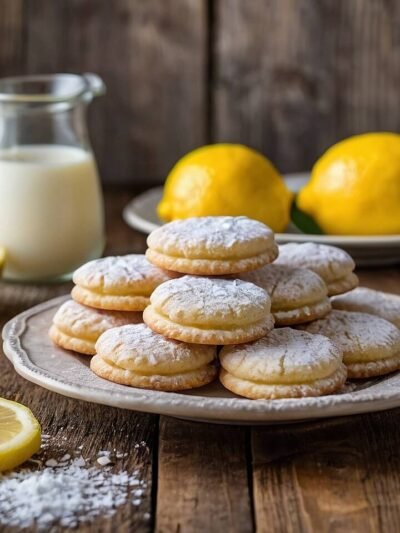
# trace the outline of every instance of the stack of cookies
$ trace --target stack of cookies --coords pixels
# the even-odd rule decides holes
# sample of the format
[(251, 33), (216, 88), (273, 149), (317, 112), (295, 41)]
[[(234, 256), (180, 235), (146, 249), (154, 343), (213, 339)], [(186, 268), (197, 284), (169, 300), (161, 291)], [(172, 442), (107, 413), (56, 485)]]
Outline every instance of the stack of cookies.
[(150, 264), (143, 255), (132, 255), (116, 257), (108, 257), (92, 261), (79, 268), (74, 274), (73, 279), (75, 286), (72, 291), (72, 299), (64, 303), (58, 310), (53, 320), (53, 324), (49, 332), (50, 336), (55, 343), (65, 349), (72, 350), (83, 354), (92, 355), (96, 354), (95, 345), (100, 335), (109, 329), (125, 325), (142, 323), (142, 312), (149, 303), (150, 295), (158, 285), (174, 277), (172, 273), (164, 271)]
[[(340, 249), (311, 243), (277, 246), (272, 231), (262, 223), (243, 217), (203, 217), (175, 221), (158, 228), (149, 236), (146, 256), (110, 257), (91, 262), (77, 270), (74, 276), (73, 300), (64, 304), (55, 315), (50, 334), (53, 340), (62, 347), (83, 353), (96, 354), (91, 361), (91, 369), (101, 377), (121, 384), (158, 390), (177, 391), (202, 386), (218, 377), (225, 387), (238, 395), (254, 399), (289, 398), (329, 394), (340, 389), (348, 377), (357, 378), (380, 375), (400, 368), (400, 330), (384, 318), (399, 320), (400, 302), (381, 295), (386, 303), (384, 317), (374, 316), (354, 307), (356, 298), (337, 296), (348, 291), (355, 292), (358, 282), (351, 257)], [(373, 305), (365, 309), (370, 313), (374, 311)]]

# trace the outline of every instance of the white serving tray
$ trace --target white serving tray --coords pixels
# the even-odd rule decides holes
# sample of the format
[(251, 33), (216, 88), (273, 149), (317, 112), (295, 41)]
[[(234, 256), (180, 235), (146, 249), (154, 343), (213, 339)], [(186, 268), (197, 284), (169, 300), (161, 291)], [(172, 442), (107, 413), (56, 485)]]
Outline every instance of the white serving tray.
[[(341, 247), (350, 253), (355, 260), (358, 266), (386, 266), (400, 263), (400, 235), (376, 236), (348, 236), (326, 235), (314, 235), (301, 233), (294, 225), (290, 224), (286, 233), (276, 234), (276, 241), (281, 244), (289, 242), (307, 242), (311, 241), (324, 244), (328, 244)], [(155, 187), (134, 198), (125, 208), (123, 212), (123, 217), (128, 226), (148, 234), (162, 224), (156, 213), (156, 207), (161, 199), (163, 191), (163, 187)], [(297, 174), (290, 174), (283, 176), (289, 189), (296, 193), (309, 179), (309, 173), (301, 173)]]
[(171, 393), (132, 388), (112, 383), (98, 377), (89, 370), (90, 357), (77, 355), (59, 348), (52, 343), (47, 334), (53, 316), (56, 310), (69, 296), (63, 296), (36, 306), (12, 319), (3, 329), (4, 351), (18, 373), (26, 379), (43, 387), (68, 397), (116, 407), (201, 421), (229, 424), (265, 424), (291, 422), (302, 420), (370, 412), (394, 408), (400, 406), (400, 372), (381, 378), (346, 385), (344, 393), (317, 398), (290, 399), (284, 400), (249, 400), (238, 397), (226, 390), (217, 382), (207, 386), (184, 393)]

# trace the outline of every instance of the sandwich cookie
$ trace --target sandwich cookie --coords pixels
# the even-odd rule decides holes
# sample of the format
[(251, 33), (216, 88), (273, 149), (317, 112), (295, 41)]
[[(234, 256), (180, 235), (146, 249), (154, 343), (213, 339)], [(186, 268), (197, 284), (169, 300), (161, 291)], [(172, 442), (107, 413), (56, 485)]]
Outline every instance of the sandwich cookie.
[(364, 287), (359, 287), (343, 295), (336, 296), (331, 299), (331, 304), (334, 309), (363, 312), (379, 316), (391, 322), (400, 328), (400, 295), (388, 293)]
[(153, 231), (147, 239), (148, 248), (146, 255), (150, 262), (162, 268), (186, 274), (205, 275), (226, 275), (253, 270), (273, 261), (278, 256), (278, 248), (275, 242), (273, 231), (261, 222), (244, 217), (217, 216), (213, 217), (199, 217), (173, 221)]
[(295, 398), (309, 396), (318, 396), (334, 392), (341, 388), (346, 379), (346, 368), (342, 361), (342, 352), (332, 341), (321, 335), (315, 335), (289, 328), (280, 328), (274, 330), (267, 336), (252, 343), (225, 347), (220, 351), (220, 360), (221, 364), (220, 381), (228, 389), (236, 394), (252, 399), (266, 399)]
[(348, 370), (348, 376), (352, 378), (365, 378), (387, 374), (400, 368), (400, 330), (393, 324), (379, 317), (365, 313), (334, 310), (326, 317), (301, 327), (307, 331), (313, 333), (325, 335), (343, 349), (343, 360)]
[(146, 324), (155, 331), (167, 337), (192, 343), (217, 345), (241, 343), (257, 339), (268, 333), (273, 327), (273, 318), (270, 312), (270, 299), (266, 291), (256, 285), (240, 280), (186, 276), (167, 282), (159, 286), (150, 297), (151, 305), (144, 310), (143, 318)]
[(333, 246), (311, 243), (304, 243), (300, 244), (292, 243), (279, 246), (279, 257), (276, 263), (282, 265), (306, 268), (312, 270), (320, 276), (325, 282), (328, 288), (328, 292), (329, 296), (343, 293), (355, 288), (358, 284), (358, 279), (354, 272), (355, 264), (350, 255), (343, 250)]
[(99, 310), (84, 306), (72, 300), (69, 300), (62, 304), (56, 313), (53, 319), (53, 323), (48, 334), (55, 344), (65, 349), (74, 351), (83, 354), (91, 355), (95, 354), (95, 344), (100, 335), (109, 329), (128, 324), (136, 324), (142, 322), (142, 313), (128, 312), (115, 312)]
[(269, 293), (271, 300), (271, 309), (276, 326), (293, 325), (308, 322), (324, 316), (331, 310), (330, 300), (327, 296), (327, 289), (325, 284), (319, 276), (310, 270), (302, 268), (293, 268), (281, 265), (271, 264), (257, 270), (241, 275), (241, 279), (251, 282), (261, 287)]
[(214, 380), (217, 374), (216, 357), (216, 348), (211, 346), (203, 346), (183, 343), (166, 338), (154, 332), (144, 324), (123, 326), (109, 330), (100, 337), (96, 344), (96, 355), (92, 358), (90, 366), (93, 372), (103, 378), (113, 382), (134, 387), (165, 391), (178, 391), (202, 386)]
[(73, 276), (73, 280), (76, 285), (72, 291), (72, 298), (79, 303), (92, 307), (102, 309), (124, 311), (141, 311), (148, 305), (150, 295), (158, 285), (176, 276), (169, 272), (164, 271), (148, 262), (144, 255), (131, 254), (123, 256), (107, 257), (89, 262), (76, 270)]

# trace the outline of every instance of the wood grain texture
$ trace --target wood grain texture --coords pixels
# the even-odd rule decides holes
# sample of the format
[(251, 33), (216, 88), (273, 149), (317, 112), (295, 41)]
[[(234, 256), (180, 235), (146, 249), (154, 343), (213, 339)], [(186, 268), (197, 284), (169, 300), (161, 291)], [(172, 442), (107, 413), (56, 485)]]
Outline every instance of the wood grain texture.
[(108, 183), (162, 182), (175, 161), (189, 150), (211, 141), (242, 142), (262, 151), (284, 172), (309, 169), (325, 148), (347, 136), (368, 130), (400, 130), (400, 108), (398, 104), (398, 88), (400, 84), (400, 3), (393, 0), (268, 0), (162, 0), (113, 0), (0, 0), (0, 75), (69, 71), (75, 72), (94, 71), (104, 78), (109, 93), (92, 105), (90, 112), (90, 129), (103, 180)]
[(160, 423), (156, 531), (160, 533), (181, 532), (232, 532), (245, 533), (253, 530), (250, 497), (247, 481), (245, 438), (246, 429), (242, 428), (185, 422), (161, 416)]
[(278, 533), (317, 532), (345, 532), (349, 531), (371, 533), (379, 531), (398, 531), (400, 527), (400, 461), (398, 451), (400, 440), (397, 428), (400, 421), (400, 409), (379, 414), (352, 417), (332, 420), (258, 429), (253, 430), (254, 501), (257, 531)]
[(241, 142), (263, 151), (284, 172), (308, 169), (325, 149), (335, 142), (349, 135), (372, 130), (400, 130), (400, 108), (397, 103), (400, 78), (400, 3), (391, 1), (345, 0), (315, 2), (311, 0), (253, 0), (249, 3), (238, 0), (219, 0), (216, 5), (214, 26), (215, 46), (213, 77), (214, 94), (213, 99), (214, 140)]
[[(154, 447), (157, 441), (158, 425), (158, 417), (69, 399), (36, 386), (18, 376), (4, 356), (0, 347), (0, 396), (23, 403), (31, 409), (40, 421), (44, 433), (50, 436), (41, 455), (42, 459), (51, 458), (60, 459), (66, 452), (73, 456), (75, 451), (82, 445), (82, 456), (91, 464), (96, 464), (97, 455), (100, 450), (116, 450), (129, 455), (117, 461), (114, 468), (116, 472), (122, 470), (130, 472), (138, 471), (140, 477), (146, 484), (140, 505), (132, 505), (130, 501), (125, 505), (120, 507), (112, 518), (100, 516), (90, 524), (79, 527), (79, 531), (96, 532), (132, 531), (143, 533), (152, 532), (152, 487)], [(53, 297), (68, 293), (71, 288), (71, 283), (47, 285), (16, 284), (0, 283), (0, 327), (13, 316), (34, 305)], [(122, 221), (120, 215), (122, 207), (130, 197), (129, 193), (109, 193), (106, 198), (108, 244), (107, 248), (109, 253), (126, 253), (130, 251), (143, 252), (143, 236), (133, 233)], [(17, 530), (0, 524), (0, 531), (7, 533)], [(58, 527), (56, 531), (64, 531)]]
[(176, 160), (186, 152), (204, 143), (207, 117), (206, 110), (206, 2), (202, 0), (149, 0), (143, 1), (117, 0), (112, 2), (91, 0), (27, 0), (27, 73), (71, 71), (79, 73), (89, 71), (97, 72), (104, 80), (108, 89), (107, 95), (93, 104), (91, 111), (91, 133), (104, 182), (137, 184), (144, 181), (162, 181)]
[(24, 61), (24, 19), (23, 0), (0, 0), (0, 76), (8, 76), (20, 73), (24, 68), (23, 59)]
[(359, 282), (360, 286), (366, 286), (378, 290), (400, 294), (400, 267), (392, 267), (394, 268), (378, 269), (360, 269), (356, 271), (359, 278)]

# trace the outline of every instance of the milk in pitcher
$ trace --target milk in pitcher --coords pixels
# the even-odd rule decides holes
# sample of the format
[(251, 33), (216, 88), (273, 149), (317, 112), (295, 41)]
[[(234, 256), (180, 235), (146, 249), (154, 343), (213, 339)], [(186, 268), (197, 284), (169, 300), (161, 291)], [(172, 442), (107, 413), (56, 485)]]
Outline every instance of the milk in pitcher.
[(21, 145), (14, 148), (0, 150), (0, 246), (6, 247), (7, 259), (3, 275), (7, 278), (17, 280), (36, 280), (57, 278), (71, 272), (83, 263), (102, 254), (104, 243), (104, 227), (102, 199), (96, 165), (91, 152), (77, 147), (57, 145)]

